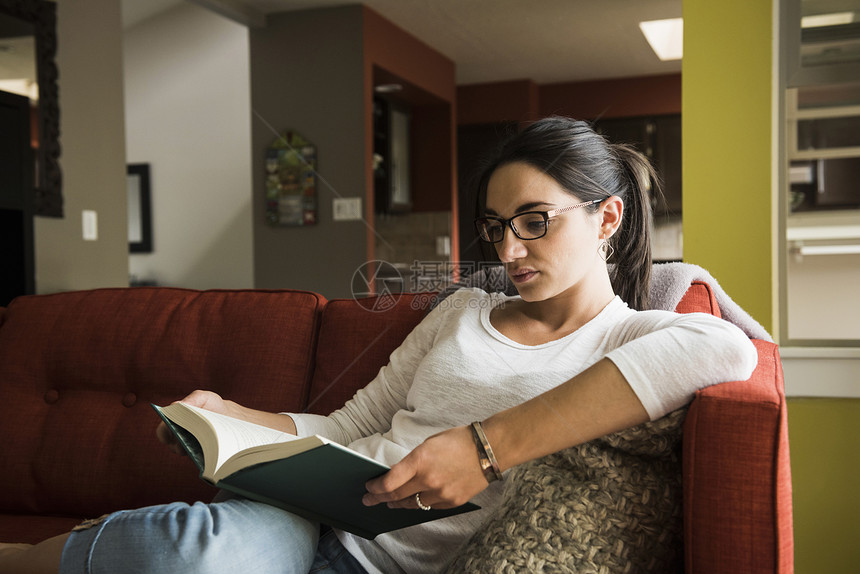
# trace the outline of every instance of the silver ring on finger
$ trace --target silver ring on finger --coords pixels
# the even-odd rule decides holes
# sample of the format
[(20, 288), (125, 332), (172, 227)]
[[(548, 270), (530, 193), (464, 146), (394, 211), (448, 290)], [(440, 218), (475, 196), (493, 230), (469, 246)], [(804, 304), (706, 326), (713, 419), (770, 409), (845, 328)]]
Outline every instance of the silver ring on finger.
[(428, 505), (423, 504), (420, 498), (420, 493), (416, 493), (415, 496), (415, 500), (419, 509), (426, 511), (428, 511), (432, 509), (432, 507)]

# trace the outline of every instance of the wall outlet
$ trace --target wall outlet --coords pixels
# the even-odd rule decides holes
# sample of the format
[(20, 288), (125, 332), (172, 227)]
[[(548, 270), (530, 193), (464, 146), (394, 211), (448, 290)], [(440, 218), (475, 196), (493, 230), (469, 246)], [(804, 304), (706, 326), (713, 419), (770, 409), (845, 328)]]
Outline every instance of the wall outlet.
[(333, 219), (336, 221), (353, 221), (362, 219), (362, 203), (361, 198), (333, 198)]
[(82, 210), (82, 221), (83, 239), (86, 241), (96, 241), (98, 238), (98, 233), (97, 212), (93, 210)]

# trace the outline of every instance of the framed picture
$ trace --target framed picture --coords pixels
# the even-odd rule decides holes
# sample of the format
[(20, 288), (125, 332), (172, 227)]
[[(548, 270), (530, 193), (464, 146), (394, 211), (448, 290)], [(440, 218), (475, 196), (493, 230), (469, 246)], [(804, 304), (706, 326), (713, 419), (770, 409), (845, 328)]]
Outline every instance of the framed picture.
[(294, 131), (287, 131), (285, 135), (280, 137), (267, 148), (265, 164), (266, 168), (266, 221), (272, 226), (307, 226), (316, 224), (317, 219), (316, 167), (317, 153), (316, 146)]
[(130, 253), (151, 253), (153, 249), (152, 234), (150, 178), (150, 164), (128, 164), (127, 169), (128, 226), (129, 249)]

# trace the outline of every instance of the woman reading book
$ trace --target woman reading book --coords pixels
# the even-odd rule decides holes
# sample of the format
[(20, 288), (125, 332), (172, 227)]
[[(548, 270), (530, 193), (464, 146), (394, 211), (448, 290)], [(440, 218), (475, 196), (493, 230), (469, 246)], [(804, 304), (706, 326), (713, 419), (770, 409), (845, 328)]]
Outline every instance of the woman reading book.
[[(656, 178), (646, 159), (628, 147), (610, 144), (583, 122), (549, 117), (532, 124), (505, 144), (478, 182), (480, 213), (475, 223), (481, 240), (492, 245), (519, 294), (515, 298), (471, 288), (458, 290), (434, 308), (404, 341), (375, 379), (341, 409), (328, 416), (255, 412), (207, 391), (196, 391), (184, 400), (199, 407), (301, 435), (320, 434), (391, 466), (391, 471), (367, 484), (366, 505), (386, 504), (399, 508), (450, 508), (472, 500), (483, 509), (365, 539), (321, 526), (277, 508), (235, 497), (206, 504), (175, 504), (117, 513), (29, 549), (6, 549), (0, 561), (0, 572), (12, 571), (14, 561), (44, 572), (256, 572), (491, 572), (513, 567), (524, 551), (537, 561), (557, 560), (558, 570), (667, 571), (677, 555), (680, 495), (676, 448), (684, 408), (698, 389), (715, 383), (749, 378), (757, 360), (754, 346), (736, 326), (711, 316), (648, 310), (650, 263), (650, 189), (656, 189)], [(549, 526), (543, 525), (542, 509), (553, 510)], [(163, 425), (156, 432), (168, 444), (172, 440)]]

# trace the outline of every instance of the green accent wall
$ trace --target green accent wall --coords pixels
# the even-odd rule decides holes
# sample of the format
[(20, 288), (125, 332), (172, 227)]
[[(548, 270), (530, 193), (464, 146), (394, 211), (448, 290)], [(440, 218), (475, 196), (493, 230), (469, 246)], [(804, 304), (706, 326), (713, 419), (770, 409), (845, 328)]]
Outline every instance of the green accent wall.
[(773, 301), (772, 222), (771, 149), (772, 5), (770, 1), (728, 0), (683, 0), (684, 53), (682, 81), (683, 177), (683, 240), (684, 261), (704, 267), (717, 279), (726, 292), (769, 331), (773, 331)]
[(860, 447), (860, 399), (790, 398), (788, 402), (790, 452), (792, 467), (795, 556), (795, 572), (802, 574), (826, 573), (831, 574), (854, 574), (860, 564)]
[[(732, 298), (770, 331), (774, 332), (774, 287), (778, 275), (773, 258), (775, 209), (772, 199), (772, 165), (778, 151), (772, 148), (772, 81), (776, 81), (772, 64), (773, 30), (773, 1), (724, 0), (683, 0), (685, 30), (682, 87), (684, 260), (709, 270)], [(860, 399), (788, 398), (788, 413), (793, 492), (795, 571), (799, 574), (846, 574), (856, 572), (860, 559), (860, 420)]]

